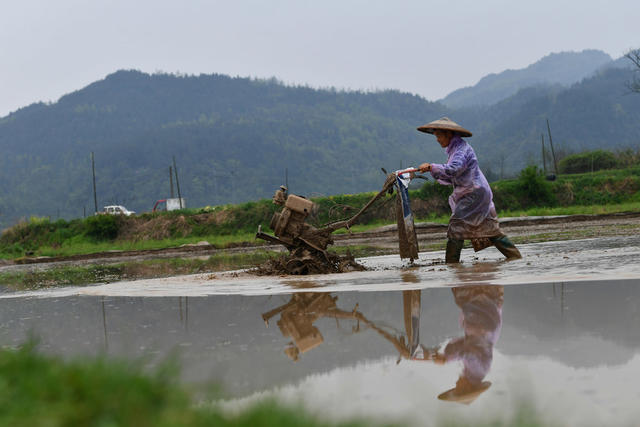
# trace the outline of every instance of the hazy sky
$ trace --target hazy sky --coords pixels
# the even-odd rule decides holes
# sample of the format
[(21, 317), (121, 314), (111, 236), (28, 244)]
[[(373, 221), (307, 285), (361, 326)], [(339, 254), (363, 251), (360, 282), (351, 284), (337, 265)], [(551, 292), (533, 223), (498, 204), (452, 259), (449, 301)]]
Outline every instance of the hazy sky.
[(0, 50), (3, 59), (0, 71), (0, 116), (37, 101), (56, 101), (60, 96), (81, 88), (119, 69), (138, 69), (146, 72), (221, 73), (234, 76), (275, 77), (287, 83), (329, 87), (371, 90), (392, 88), (418, 94), (433, 101), (460, 87), (472, 85), (486, 74), (525, 67), (552, 52), (600, 49), (615, 58), (640, 45), (640, 0), (537, 0), (533, 1), (469, 0), (458, 1), (404, 0), (371, 1), (329, 0), (210, 1), (202, 0), (2, 0), (0, 8)]

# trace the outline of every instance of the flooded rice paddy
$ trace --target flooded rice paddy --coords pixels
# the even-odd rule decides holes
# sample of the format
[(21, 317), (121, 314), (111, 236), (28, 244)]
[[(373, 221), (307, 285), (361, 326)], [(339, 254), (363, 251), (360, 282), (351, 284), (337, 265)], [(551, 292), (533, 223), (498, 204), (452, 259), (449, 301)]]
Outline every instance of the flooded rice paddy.
[(215, 402), (229, 411), (237, 411), (261, 399), (272, 398), (291, 404), (302, 404), (310, 411), (333, 421), (362, 417), (384, 422), (403, 421), (411, 425), (430, 425), (450, 418), (461, 423), (508, 419), (525, 405), (533, 408), (543, 421), (564, 425), (638, 425), (640, 389), (635, 381), (640, 369), (640, 237), (627, 237), (522, 245), (523, 260), (503, 263), (494, 248), (475, 254), (470, 250), (463, 251), (463, 264), (454, 268), (437, 263), (443, 254), (424, 253), (415, 267), (403, 264), (395, 257), (377, 257), (360, 260), (372, 270), (331, 276), (258, 278), (243, 274), (191, 276), (36, 292), (0, 294), (0, 346), (20, 345), (30, 334), (39, 337), (42, 351), (66, 356), (106, 354), (126, 358), (145, 358), (151, 365), (176, 354), (182, 367), (182, 382), (192, 385), (219, 383), (226, 397)]

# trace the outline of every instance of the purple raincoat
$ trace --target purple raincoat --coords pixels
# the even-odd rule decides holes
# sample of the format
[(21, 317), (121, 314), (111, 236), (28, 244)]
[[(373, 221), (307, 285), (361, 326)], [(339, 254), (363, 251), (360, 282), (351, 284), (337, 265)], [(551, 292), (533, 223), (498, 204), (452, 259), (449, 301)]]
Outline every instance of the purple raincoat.
[[(448, 160), (446, 164), (431, 164), (431, 175), (442, 185), (453, 185), (453, 192), (449, 198), (449, 202), (452, 212), (448, 230), (448, 237), (454, 239), (471, 239), (475, 249), (479, 250), (489, 245), (488, 238), (502, 235), (498, 223), (496, 211), (492, 200), (493, 196), (491, 189), (485, 177), (479, 168), (477, 159), (473, 148), (459, 136), (455, 135), (446, 149)], [(485, 244), (475, 243), (480, 240), (486, 240)]]

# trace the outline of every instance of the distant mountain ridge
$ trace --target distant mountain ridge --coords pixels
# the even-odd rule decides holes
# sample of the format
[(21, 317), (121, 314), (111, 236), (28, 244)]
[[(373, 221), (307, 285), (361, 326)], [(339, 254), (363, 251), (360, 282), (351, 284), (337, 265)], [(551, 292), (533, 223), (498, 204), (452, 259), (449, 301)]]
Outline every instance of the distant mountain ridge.
[(569, 86), (589, 76), (606, 64), (611, 62), (612, 58), (607, 54), (598, 50), (585, 50), (581, 52), (570, 52), (552, 53), (525, 68), (516, 70), (506, 70), (497, 74), (490, 74), (482, 78), (476, 85), (455, 90), (440, 101), (449, 108), (457, 108), (492, 105), (515, 94), (521, 89), (533, 86), (551, 86), (556, 85)]

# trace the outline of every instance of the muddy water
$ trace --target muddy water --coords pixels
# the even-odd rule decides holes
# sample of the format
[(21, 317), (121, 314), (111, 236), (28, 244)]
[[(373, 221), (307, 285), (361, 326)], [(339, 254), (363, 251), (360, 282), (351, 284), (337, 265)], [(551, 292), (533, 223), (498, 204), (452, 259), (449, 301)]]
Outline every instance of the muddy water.
[(42, 351), (68, 356), (102, 354), (130, 358), (144, 357), (151, 365), (175, 353), (183, 366), (182, 381), (189, 384), (219, 383), (227, 399), (215, 402), (229, 411), (241, 410), (245, 405), (270, 397), (289, 403), (301, 402), (311, 411), (337, 421), (355, 416), (427, 426), (450, 417), (462, 423), (509, 418), (524, 402), (533, 405), (544, 422), (565, 425), (638, 425), (640, 388), (634, 380), (640, 370), (640, 285), (637, 238), (528, 245), (524, 261), (501, 263), (489, 252), (477, 261), (467, 252), (464, 265), (454, 268), (436, 264), (437, 254), (431, 259), (421, 255), (421, 266), (406, 268), (391, 258), (366, 259), (377, 271), (330, 278), (282, 278), (260, 283), (244, 278), (236, 295), (212, 291), (215, 279), (193, 278), (173, 284), (183, 291), (203, 286), (207, 290), (176, 295), (167, 292), (167, 282), (150, 282), (129, 293), (115, 291), (124, 283), (36, 294), (4, 294), (0, 300), (0, 345), (19, 345), (30, 333), (40, 337)]

